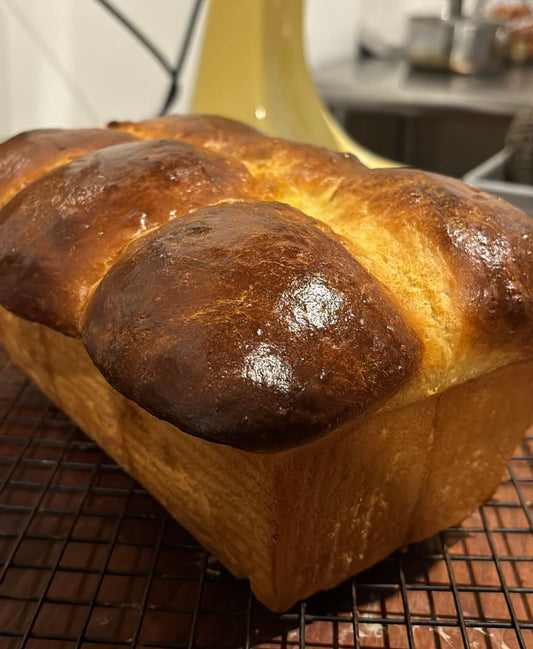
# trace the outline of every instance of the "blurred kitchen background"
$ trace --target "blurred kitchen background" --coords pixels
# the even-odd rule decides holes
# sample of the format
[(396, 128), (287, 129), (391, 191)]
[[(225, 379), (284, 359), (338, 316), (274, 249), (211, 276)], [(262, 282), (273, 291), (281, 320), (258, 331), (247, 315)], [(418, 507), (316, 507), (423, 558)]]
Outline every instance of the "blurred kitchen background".
[[(480, 171), (496, 182), (507, 181), (513, 163), (521, 185), (531, 182), (533, 85), (533, 2), (507, 0), (304, 0), (304, 41), (306, 58), (318, 91), (336, 118), (356, 141), (388, 159), (460, 177), (490, 159), (489, 166)], [(196, 4), (195, 0), (0, 0), (0, 135), (2, 139), (25, 129), (53, 126), (85, 126), (103, 124), (112, 119), (142, 119), (162, 112), (185, 112), (190, 108), (209, 2), (201, 2), (179, 78), (178, 94), (169, 100), (169, 75), (163, 64), (111, 13), (114, 8), (153, 44), (168, 66), (176, 66)], [(506, 146), (524, 149), (511, 164)]]

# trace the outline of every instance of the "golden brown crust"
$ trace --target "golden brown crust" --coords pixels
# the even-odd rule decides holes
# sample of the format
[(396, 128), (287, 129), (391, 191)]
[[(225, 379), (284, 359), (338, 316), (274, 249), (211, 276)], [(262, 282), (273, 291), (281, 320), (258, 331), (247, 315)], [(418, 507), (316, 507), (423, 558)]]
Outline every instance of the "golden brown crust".
[(205, 208), (157, 229), (129, 248), (101, 282), (88, 308), (83, 337), (92, 359), (112, 385), (151, 413), (196, 436), (250, 450), (274, 450), (294, 446), (321, 436), (389, 396), (412, 375), (419, 363), (420, 343), (385, 290), (355, 261), (329, 229), (288, 206), (270, 201), (266, 203), (238, 203)]
[(126, 133), (94, 128), (95, 129), (43, 129), (26, 132), (13, 137), (0, 145), (0, 208), (28, 184), (52, 169), (92, 151), (122, 143), (133, 141), (134, 137)]
[(131, 134), (142, 139), (173, 138), (215, 151), (241, 162), (247, 167), (252, 175), (259, 180), (264, 193), (274, 200), (286, 196), (291, 187), (296, 191), (303, 190), (308, 198), (318, 197), (322, 201), (337, 188), (345, 177), (352, 182), (369, 170), (350, 154), (334, 152), (327, 149), (277, 138), (266, 137), (251, 127), (231, 119), (208, 115), (173, 115), (137, 122), (113, 122), (108, 126)]
[(255, 129), (238, 121), (227, 118), (211, 115), (193, 114), (178, 116), (164, 116), (139, 122), (119, 122), (115, 121), (108, 124), (108, 128), (129, 133), (139, 139), (152, 139), (171, 138), (186, 141), (192, 144), (215, 151), (219, 151), (229, 143), (243, 139), (248, 140), (256, 138), (264, 140), (264, 136)]
[(79, 333), (79, 322), (89, 294), (121, 252), (130, 242), (147, 231), (197, 208), (201, 205), (248, 198), (253, 188), (253, 180), (239, 163), (173, 140), (126, 143), (94, 152), (52, 171), (23, 190), (0, 211), (0, 301), (11, 311), (27, 319), (37, 321), (72, 335)]
[[(230, 124), (228, 140), (219, 147), (220, 152), (242, 162), (265, 190), (269, 199), (283, 201), (326, 223), (343, 238), (346, 246), (363, 265), (393, 292), (404, 308), (404, 314), (416, 328), (424, 343), (425, 350), (421, 372), (409, 388), (409, 399), (422, 392), (431, 393), (484, 372), (510, 360), (529, 357), (533, 343), (532, 282), (532, 258), (533, 220), (506, 202), (452, 179), (409, 169), (389, 169), (369, 170), (351, 156), (307, 145), (266, 137), (234, 137)], [(191, 137), (198, 143), (204, 135), (203, 130), (188, 131), (180, 125), (187, 117), (177, 116), (166, 121), (169, 136), (174, 129), (184, 139)], [(144, 132), (150, 133), (149, 121), (143, 123)]]
[(362, 191), (366, 209), (377, 215), (385, 215), (385, 225), (391, 232), (411, 230), (427, 240), (427, 245), (440, 250), (448, 265), (453, 278), (452, 287), (466, 319), (470, 321), (469, 333), (476, 331), (490, 343), (511, 343), (518, 347), (533, 344), (533, 219), (506, 202), (456, 180), (435, 174), (429, 174), (410, 169), (390, 170), (376, 170), (366, 179)]
[[(169, 212), (182, 216), (204, 206), (241, 201), (281, 201), (316, 219), (313, 226), (331, 239), (330, 227), (341, 239), (342, 247), (392, 295), (409, 331), (412, 327), (423, 348), (418, 370), (383, 402), (376, 392), (375, 403), (386, 409), (409, 403), (531, 355), (533, 347), (532, 266), (533, 221), (508, 204), (454, 180), (409, 169), (369, 170), (350, 155), (264, 136), (248, 126), (219, 117), (192, 115), (159, 118), (138, 123), (113, 123), (108, 133), (143, 140), (164, 137), (173, 138), (175, 150), (196, 152), (175, 162), (186, 176), (176, 184), (165, 176), (168, 150), (161, 159), (119, 156), (120, 146), (89, 155), (49, 173), (25, 189), (0, 212), (0, 301), (14, 312), (75, 335), (79, 333), (88, 296), (131, 241), (169, 220)], [(150, 151), (153, 146), (173, 147), (171, 142), (161, 145), (149, 141), (128, 145), (132, 151)], [(140, 219), (143, 212), (151, 215), (151, 224), (145, 231)], [(347, 351), (348, 360), (365, 364), (353, 351)], [(105, 192), (95, 195), (100, 182)], [(221, 249), (220, 259), (230, 252)]]
[[(359, 222), (361, 217), (369, 217), (395, 238), (404, 240), (407, 232), (413, 242), (424, 238), (424, 247), (439, 250), (449, 266), (451, 291), (457, 291), (463, 313), (490, 343), (507, 341), (518, 347), (533, 344), (533, 219), (504, 201), (450, 178), (409, 169), (388, 169), (368, 170), (352, 157), (305, 145), (267, 138), (260, 142), (236, 142), (226, 146), (222, 152), (243, 161), (255, 177), (264, 182), (273, 198), (297, 205), (334, 228), (344, 222), (353, 232), (354, 245), (358, 246)], [(414, 279), (418, 274), (419, 261), (414, 258), (408, 262)], [(409, 258), (409, 242), (402, 254), (404, 258)], [(357, 252), (364, 254), (368, 249), (361, 249)]]

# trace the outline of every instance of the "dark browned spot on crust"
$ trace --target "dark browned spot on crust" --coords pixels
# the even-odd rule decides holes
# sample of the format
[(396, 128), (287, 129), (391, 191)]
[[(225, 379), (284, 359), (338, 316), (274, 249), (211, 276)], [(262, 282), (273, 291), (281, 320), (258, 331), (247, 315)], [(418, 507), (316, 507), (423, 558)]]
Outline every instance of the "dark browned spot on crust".
[(275, 203), (240, 203), (205, 208), (164, 226), (132, 245), (105, 277), (90, 302), (82, 335), (92, 359), (112, 385), (144, 408), (193, 435), (250, 450), (275, 450), (298, 445), (325, 433), (395, 392), (413, 374), (420, 361), (420, 344), (384, 288), (355, 261), (333, 233), (327, 234), (313, 220), (287, 205)]
[(24, 189), (0, 211), (0, 302), (15, 314), (50, 326), (68, 334), (75, 334), (89, 293), (126, 246), (134, 239), (149, 230), (206, 204), (245, 199), (250, 195), (253, 181), (244, 167), (237, 162), (174, 140), (134, 142), (107, 148), (84, 156), (47, 174)]
[(40, 129), (19, 134), (0, 145), (0, 207), (24, 187), (51, 169), (95, 150), (135, 140), (129, 133), (100, 129)]

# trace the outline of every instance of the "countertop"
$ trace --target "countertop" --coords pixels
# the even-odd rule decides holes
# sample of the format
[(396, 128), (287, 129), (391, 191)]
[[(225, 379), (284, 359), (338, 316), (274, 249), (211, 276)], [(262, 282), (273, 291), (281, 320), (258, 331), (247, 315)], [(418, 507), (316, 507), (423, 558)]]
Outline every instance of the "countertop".
[(330, 64), (314, 71), (313, 77), (320, 94), (327, 103), (341, 109), (354, 108), (377, 108), (383, 111), (414, 113), (422, 111), (444, 109), (464, 110), (496, 114), (511, 115), (523, 106), (533, 106), (533, 66), (510, 67), (495, 75), (479, 77), (411, 70), (405, 61), (387, 61), (371, 59), (358, 61), (350, 59)]

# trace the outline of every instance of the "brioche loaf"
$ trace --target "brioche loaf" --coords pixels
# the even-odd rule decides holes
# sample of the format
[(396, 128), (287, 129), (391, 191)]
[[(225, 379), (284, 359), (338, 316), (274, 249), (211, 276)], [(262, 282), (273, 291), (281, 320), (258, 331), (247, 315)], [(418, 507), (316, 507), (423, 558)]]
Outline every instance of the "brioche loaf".
[(508, 203), (451, 179), (410, 169), (368, 170), (352, 156), (264, 136), (244, 124), (217, 117), (194, 115), (159, 118), (138, 123), (111, 123), (107, 129), (37, 131), (19, 135), (0, 147), (0, 334), (6, 349), (40, 387), (238, 576), (248, 577), (259, 600), (279, 611), (312, 592), (332, 586), (403, 545), (421, 539), (461, 519), (491, 494), (516, 443), (533, 419), (533, 359), (532, 220)]

